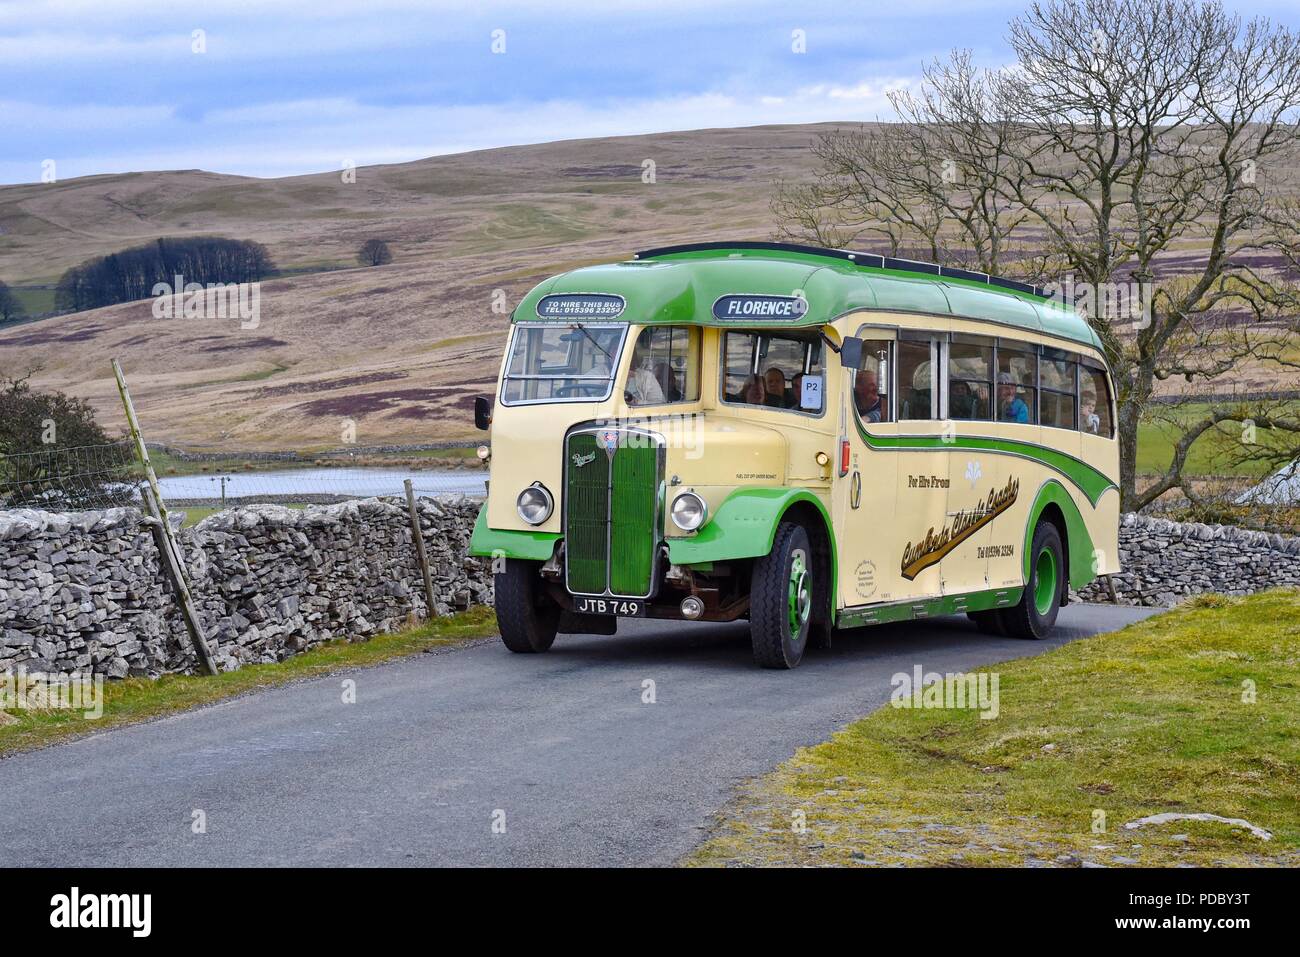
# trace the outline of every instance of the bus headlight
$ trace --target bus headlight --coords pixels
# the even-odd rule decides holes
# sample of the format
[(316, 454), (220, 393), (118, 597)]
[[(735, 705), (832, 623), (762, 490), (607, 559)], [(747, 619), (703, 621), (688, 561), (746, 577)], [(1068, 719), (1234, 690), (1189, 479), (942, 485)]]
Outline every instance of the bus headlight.
[(670, 512), (673, 523), (685, 531), (693, 531), (699, 528), (706, 522), (708, 515), (707, 505), (701, 497), (695, 493), (687, 491), (678, 495), (672, 502)]
[(524, 521), (531, 525), (540, 525), (546, 522), (552, 514), (554, 509), (554, 502), (551, 493), (538, 482), (522, 491), (517, 500), (517, 512)]

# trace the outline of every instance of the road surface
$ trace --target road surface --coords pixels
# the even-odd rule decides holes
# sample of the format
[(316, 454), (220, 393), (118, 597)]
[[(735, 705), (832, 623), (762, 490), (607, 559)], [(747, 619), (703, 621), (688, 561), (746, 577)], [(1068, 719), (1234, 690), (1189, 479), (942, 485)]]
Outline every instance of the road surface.
[[(124, 728), (0, 761), (0, 865), (666, 865), (676, 860), (706, 835), (704, 828), (744, 779), (759, 774), (889, 700), (891, 676), (916, 666), (945, 673), (1042, 651), (1146, 617), (1150, 610), (1072, 605), (1062, 611), (1057, 637), (1042, 643), (978, 635), (963, 617), (868, 629), (838, 636), (833, 652), (812, 651), (794, 672), (763, 671), (751, 664), (747, 626), (624, 621), (617, 637), (561, 636), (546, 656), (512, 656), (496, 639), (264, 691), (156, 722)], [(344, 703), (344, 680), (355, 680), (355, 703)], [(655, 703), (642, 703), (651, 680)]]

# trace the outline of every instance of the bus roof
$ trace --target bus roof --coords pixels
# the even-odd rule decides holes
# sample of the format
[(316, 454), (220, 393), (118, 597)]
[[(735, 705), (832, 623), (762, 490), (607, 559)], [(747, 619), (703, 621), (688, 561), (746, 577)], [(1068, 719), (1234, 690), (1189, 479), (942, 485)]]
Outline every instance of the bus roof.
[[(633, 260), (580, 268), (552, 277), (530, 290), (514, 313), (515, 322), (566, 318), (599, 321), (603, 309), (606, 317), (638, 324), (760, 325), (806, 327), (823, 325), (859, 308), (951, 316), (986, 321), (1070, 340), (1101, 350), (1100, 340), (1086, 321), (1073, 309), (1045, 296), (1043, 288), (956, 268), (850, 251), (768, 242), (730, 242), (671, 246), (639, 252)], [(807, 303), (795, 303), (797, 316), (789, 308), (796, 295)], [(730, 319), (721, 313), (733, 309)]]

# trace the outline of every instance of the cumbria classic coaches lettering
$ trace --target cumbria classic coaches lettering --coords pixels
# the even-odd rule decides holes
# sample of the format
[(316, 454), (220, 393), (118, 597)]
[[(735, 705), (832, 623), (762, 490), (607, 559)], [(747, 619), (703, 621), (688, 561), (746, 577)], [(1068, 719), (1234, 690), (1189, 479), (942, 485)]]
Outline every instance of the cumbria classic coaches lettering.
[(902, 560), (902, 574), (905, 579), (912, 580), (924, 569), (938, 562), (956, 547), (1007, 509), (1016, 501), (1019, 488), (1019, 480), (1012, 477), (1001, 491), (990, 491), (988, 498), (982, 505), (958, 513), (951, 523), (936, 534), (933, 528), (929, 529), (924, 539), (914, 545), (909, 542), (904, 550)]

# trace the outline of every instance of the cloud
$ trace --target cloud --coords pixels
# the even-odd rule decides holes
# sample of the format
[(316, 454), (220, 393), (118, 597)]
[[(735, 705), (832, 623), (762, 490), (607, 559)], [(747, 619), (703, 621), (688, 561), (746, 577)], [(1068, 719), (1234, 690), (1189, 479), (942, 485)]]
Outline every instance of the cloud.
[[(828, 121), (869, 121), (890, 111), (885, 91), (903, 83), (897, 78), (869, 79), (845, 88), (823, 86), (797, 90), (778, 96), (711, 93), (673, 97), (611, 100), (595, 103), (567, 100), (465, 105), (380, 106), (343, 98), (285, 101), (208, 112), (197, 123), (178, 120), (167, 111), (96, 110), (84, 107), (55, 112), (45, 120), (53, 128), (104, 128), (119, 120), (132, 124), (136, 132), (126, 148), (55, 155), (61, 179), (101, 172), (197, 168), (259, 176), (279, 176), (338, 170), (345, 160), (364, 165), (410, 161), (432, 155), (564, 139), (644, 134), (689, 129)], [(19, 162), (0, 161), (0, 178), (11, 183), (39, 179), (39, 156)], [(17, 110), (29, 118), (39, 108), (21, 103)]]
[[(599, 5), (583, 0), (484, 0), (472, 6), (453, 0), (201, 0), (181, 7), (170, 0), (26, 0), (21, 4), (0, 2), (0, 183), (38, 180), (41, 159), (56, 158), (61, 177), (142, 169), (193, 168), (266, 177), (337, 169), (345, 158), (361, 164), (410, 160), (438, 153), (551, 140), (746, 125), (891, 118), (887, 93), (913, 84), (922, 63), (958, 47), (973, 47), (981, 63), (1006, 62), (1005, 26), (1027, 0), (920, 0), (870, 9), (821, 0), (794, 6), (782, 0), (627, 0)], [(495, 27), (507, 30), (508, 53), (493, 56), (489, 36)], [(192, 30), (206, 30), (206, 53), (191, 53)], [(807, 53), (791, 50), (793, 29), (806, 31)], [(1241, 0), (1245, 11), (1275, 0)]]

